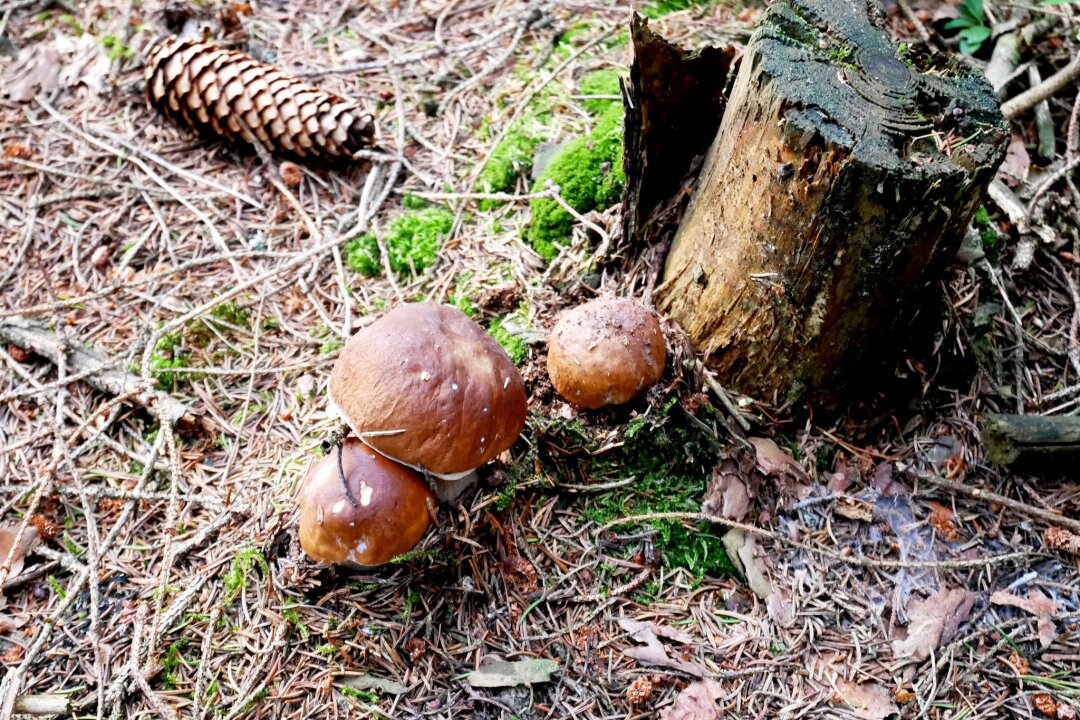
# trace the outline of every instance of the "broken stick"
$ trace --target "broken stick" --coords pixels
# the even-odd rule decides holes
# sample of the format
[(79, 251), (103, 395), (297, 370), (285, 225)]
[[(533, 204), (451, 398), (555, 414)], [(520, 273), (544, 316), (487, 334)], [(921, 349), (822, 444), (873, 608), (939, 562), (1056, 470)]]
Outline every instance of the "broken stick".
[(138, 375), (114, 367), (110, 359), (98, 350), (63, 339), (43, 323), (19, 316), (0, 319), (0, 338), (25, 350), (30, 350), (56, 364), (63, 360), (72, 373), (80, 376), (95, 389), (114, 395), (131, 395), (132, 400), (162, 422), (168, 423), (183, 432), (207, 430), (206, 420), (183, 403), (161, 391), (150, 388)]

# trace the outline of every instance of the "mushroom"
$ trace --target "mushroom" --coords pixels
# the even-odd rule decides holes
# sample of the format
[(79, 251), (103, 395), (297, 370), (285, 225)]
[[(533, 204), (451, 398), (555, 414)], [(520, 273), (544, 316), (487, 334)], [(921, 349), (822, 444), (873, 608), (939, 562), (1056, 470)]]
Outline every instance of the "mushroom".
[(378, 454), (355, 438), (348, 438), (311, 467), (302, 485), (299, 501), (300, 511), (300, 543), (306, 554), (317, 562), (348, 563), (368, 567), (380, 565), (413, 548), (429, 527), (435, 499), (420, 474)]
[(556, 391), (565, 399), (577, 405), (592, 409), (626, 403), (643, 390), (657, 382), (663, 373), (666, 357), (664, 336), (656, 313), (634, 300), (625, 298), (598, 298), (561, 313), (549, 338), (547, 363), (549, 376)]
[(346, 343), (332, 371), (329, 387), (330, 404), (357, 437), (381, 454), (440, 479), (435, 484), (440, 498), (447, 500), (456, 496), (469, 483), (455, 483), (513, 445), (525, 424), (526, 400), (522, 378), (504, 350), (486, 331), (456, 307), (424, 302), (401, 305), (361, 330)]

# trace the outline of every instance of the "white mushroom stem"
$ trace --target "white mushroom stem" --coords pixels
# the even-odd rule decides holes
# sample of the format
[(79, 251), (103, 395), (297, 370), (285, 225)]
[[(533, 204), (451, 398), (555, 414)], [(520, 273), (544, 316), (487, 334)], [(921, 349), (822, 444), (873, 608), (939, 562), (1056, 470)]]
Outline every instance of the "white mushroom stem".
[(355, 436), (374, 451), (393, 461), (434, 478), (433, 488), (439, 500), (443, 502), (451, 502), (462, 494), (462, 492), (477, 481), (476, 468), (454, 473), (437, 473), (421, 466), (404, 462), (398, 458), (388, 455), (367, 442), (368, 438), (380, 437), (399, 434), (406, 431), (402, 429), (360, 432), (350, 423), (331, 396), (328, 400), (328, 410), (331, 415), (339, 418), (349, 426)]

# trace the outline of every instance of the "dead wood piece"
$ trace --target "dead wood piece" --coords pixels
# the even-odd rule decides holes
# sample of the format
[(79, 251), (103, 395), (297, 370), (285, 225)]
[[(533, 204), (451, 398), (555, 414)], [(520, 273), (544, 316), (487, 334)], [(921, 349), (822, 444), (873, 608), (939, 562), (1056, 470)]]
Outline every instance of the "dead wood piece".
[(16, 698), (14, 706), (14, 713), (37, 716), (66, 715), (72, 710), (69, 697), (58, 695), (26, 695)]
[(781, 0), (768, 10), (745, 52), (721, 122), (668, 255), (657, 305), (681, 325), (725, 387), (780, 404), (805, 399), (822, 409), (832, 409), (879, 378), (884, 362), (897, 358), (909, 326), (954, 255), (1007, 147), (1008, 130), (989, 82), (966, 68), (928, 68), (924, 74), (905, 62), (883, 29), (883, 17), (867, 4), (835, 0)]
[(987, 415), (983, 424), (983, 442), (987, 459), (995, 464), (1006, 466), (1020, 465), (1044, 468), (1051, 471), (1064, 471), (1069, 467), (1066, 463), (1080, 459), (1080, 417), (1065, 416)]
[(25, 350), (30, 350), (56, 364), (63, 360), (72, 375), (80, 375), (94, 388), (112, 395), (130, 395), (132, 401), (143, 407), (153, 416), (185, 432), (209, 430), (205, 418), (197, 414), (186, 405), (164, 392), (145, 388), (145, 383), (139, 376), (115, 367), (115, 363), (98, 350), (65, 339), (42, 323), (19, 315), (0, 319), (0, 338)]
[(689, 192), (680, 189), (707, 151), (721, 122), (727, 99), (726, 93), (737, 62), (735, 49), (707, 47), (691, 53), (661, 38), (648, 27), (648, 21), (635, 13), (630, 25), (634, 52), (627, 95), (624, 162), (627, 187), (623, 204), (624, 239), (631, 239), (639, 249), (653, 246), (667, 239), (678, 225), (689, 198)]

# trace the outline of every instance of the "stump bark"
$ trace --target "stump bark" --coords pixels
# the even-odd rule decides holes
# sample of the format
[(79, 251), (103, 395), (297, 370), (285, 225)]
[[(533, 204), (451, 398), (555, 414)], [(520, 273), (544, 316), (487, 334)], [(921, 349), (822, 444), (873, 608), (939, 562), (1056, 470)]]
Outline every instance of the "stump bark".
[[(880, 10), (861, 0), (781, 0), (766, 12), (744, 55), (719, 126), (674, 237), (657, 291), (658, 306), (683, 327), (720, 379), (742, 392), (779, 405), (805, 399), (816, 408), (835, 409), (854, 389), (881, 375), (884, 360), (893, 359), (907, 327), (943, 275), (1005, 152), (1009, 133), (992, 90), (984, 78), (957, 66), (917, 70), (887, 38)], [(648, 92), (640, 85), (629, 94)]]

